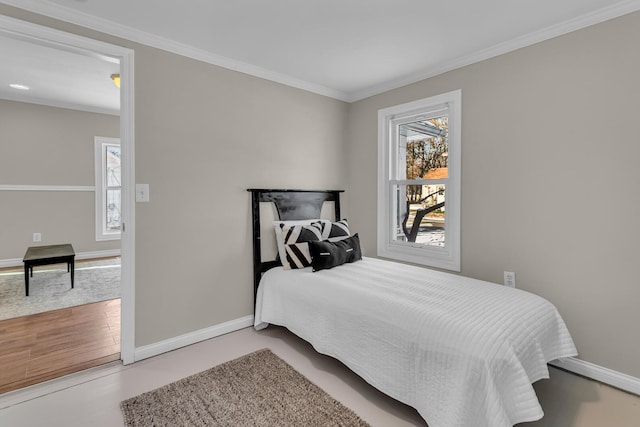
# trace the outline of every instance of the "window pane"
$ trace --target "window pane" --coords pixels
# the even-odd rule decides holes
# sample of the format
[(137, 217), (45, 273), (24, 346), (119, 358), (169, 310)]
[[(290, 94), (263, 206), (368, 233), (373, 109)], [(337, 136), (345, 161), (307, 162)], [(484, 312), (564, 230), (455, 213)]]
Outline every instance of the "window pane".
[(431, 185), (393, 185), (393, 192), (395, 199), (394, 231), (391, 238), (396, 242), (408, 242), (440, 247), (445, 247), (445, 184), (433, 184)]
[(399, 128), (398, 158), (399, 162), (398, 169), (399, 173), (404, 170), (405, 176), (399, 176), (398, 179), (439, 179), (448, 177), (447, 163), (448, 155), (448, 115), (402, 124)]
[(121, 168), (120, 145), (107, 145), (105, 150), (106, 160), (106, 183), (107, 187), (121, 187)]
[(106, 191), (106, 230), (113, 231), (120, 230), (121, 226), (120, 224), (121, 218), (121, 189), (110, 189)]
[[(460, 271), (460, 207), (462, 91), (457, 90), (378, 110), (378, 191), (379, 199), (377, 213), (377, 256), (456, 271)], [(447, 201), (445, 209), (445, 188)]]

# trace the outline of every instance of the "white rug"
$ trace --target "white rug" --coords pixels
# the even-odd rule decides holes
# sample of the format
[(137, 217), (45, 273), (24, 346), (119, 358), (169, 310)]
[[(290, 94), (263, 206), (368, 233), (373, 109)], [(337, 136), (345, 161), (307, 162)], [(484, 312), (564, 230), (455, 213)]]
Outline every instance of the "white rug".
[(67, 270), (66, 263), (62, 264), (34, 267), (33, 275), (29, 282), (29, 297), (25, 296), (24, 269), (15, 269), (0, 271), (0, 320), (12, 318), (90, 303), (112, 299), (120, 297), (120, 258), (109, 258), (104, 260), (84, 261), (76, 261), (74, 286), (71, 290), (70, 274)]

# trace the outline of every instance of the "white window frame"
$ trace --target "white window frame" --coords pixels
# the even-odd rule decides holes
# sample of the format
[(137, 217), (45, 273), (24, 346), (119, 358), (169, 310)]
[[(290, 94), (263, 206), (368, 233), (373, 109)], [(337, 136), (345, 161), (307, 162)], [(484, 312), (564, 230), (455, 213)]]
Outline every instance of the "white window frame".
[(108, 230), (106, 227), (106, 172), (106, 158), (105, 153), (107, 145), (120, 145), (120, 139), (96, 136), (94, 139), (94, 149), (95, 157), (94, 161), (95, 179), (95, 227), (96, 241), (121, 240), (121, 231)]
[[(377, 228), (377, 256), (454, 271), (460, 271), (460, 222), (461, 178), (461, 102), (462, 94), (461, 89), (423, 99), (379, 110), (378, 115), (378, 181)], [(444, 108), (448, 109), (448, 177), (437, 181), (446, 186), (446, 198), (445, 221), (446, 226), (444, 247), (430, 246), (424, 244), (394, 241), (392, 237), (395, 230), (395, 222), (394, 213), (396, 209), (392, 191), (393, 186), (398, 184), (432, 183), (436, 182), (431, 180), (400, 180), (395, 170), (397, 166), (398, 126), (405, 123), (432, 117)]]

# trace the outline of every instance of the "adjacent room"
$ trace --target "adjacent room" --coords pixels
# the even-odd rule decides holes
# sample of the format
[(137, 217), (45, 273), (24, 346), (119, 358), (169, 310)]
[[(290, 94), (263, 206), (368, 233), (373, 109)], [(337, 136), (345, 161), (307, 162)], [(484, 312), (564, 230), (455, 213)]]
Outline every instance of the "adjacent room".
[[(15, 45), (0, 52), (0, 76), (25, 53), (17, 41), (59, 51), (55, 59), (82, 52), (85, 62), (64, 65), (59, 100), (43, 102), (42, 52), (0, 88), (0, 282), (23, 300), (39, 301), (44, 314), (102, 303), (108, 307), (75, 309), (79, 323), (63, 323), (64, 332), (35, 331), (18, 339), (2, 322), (38, 313), (16, 310), (0, 287), (0, 376), (17, 385), (0, 391), (0, 425), (149, 425), (152, 418), (170, 425), (205, 425), (502, 426), (636, 427), (640, 421), (640, 353), (637, 269), (640, 201), (636, 118), (640, 112), (640, 1), (606, 1), (442, 2), (227, 2), (0, 0), (0, 35)], [(14, 367), (43, 350), (66, 351), (50, 357), (56, 373), (18, 384)], [(60, 253), (31, 268), (28, 248), (72, 244), (74, 258)], [(61, 307), (47, 305), (91, 282), (98, 297)], [(57, 339), (73, 329), (99, 342), (78, 350)], [(77, 106), (82, 98), (97, 102), (107, 90), (117, 102), (116, 107)], [(99, 347), (110, 351), (69, 367), (68, 360)], [(30, 86), (32, 99), (18, 98), (10, 84)], [(84, 73), (101, 82), (80, 91)], [(18, 346), (24, 353), (7, 356), (2, 350)], [(90, 61), (104, 66), (88, 73)], [(78, 93), (78, 104), (62, 97)]]
[(28, 82), (36, 87), (3, 85), (0, 95), (1, 136), (3, 143), (0, 179), (0, 198), (3, 228), (0, 252), (0, 327), (5, 337), (0, 354), (0, 391), (6, 392), (120, 359), (120, 226), (121, 158), (119, 140), (119, 89), (109, 77), (119, 71), (119, 63), (92, 56), (85, 52), (64, 50), (37, 40), (2, 35), (0, 42), (3, 53), (2, 80)]

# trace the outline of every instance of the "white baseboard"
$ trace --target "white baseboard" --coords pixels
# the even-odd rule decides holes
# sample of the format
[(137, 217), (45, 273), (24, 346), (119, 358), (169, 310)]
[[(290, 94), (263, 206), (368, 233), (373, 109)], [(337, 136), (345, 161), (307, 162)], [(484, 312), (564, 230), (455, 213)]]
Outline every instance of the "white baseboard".
[[(138, 361), (218, 336), (252, 326), (254, 322), (254, 316), (250, 315), (213, 326), (149, 345), (137, 348), (134, 354), (134, 360)], [(582, 376), (604, 383), (617, 388), (640, 396), (640, 378), (634, 377), (575, 358), (571, 357), (550, 362), (551, 365)]]
[(4, 260), (0, 260), (0, 268), (14, 267), (19, 266), (23, 266), (23, 260), (21, 259), (6, 259)]
[(582, 376), (607, 384), (619, 389), (638, 395), (640, 395), (640, 379), (632, 376), (572, 357), (568, 358), (560, 359), (550, 362), (550, 365), (557, 367)]
[(112, 250), (95, 251), (78, 253), (75, 258), (77, 260), (100, 258), (110, 257), (121, 256), (121, 249), (114, 249)]
[(134, 361), (138, 361), (202, 341), (232, 332), (252, 326), (254, 322), (254, 315), (249, 315), (244, 317), (226, 322), (169, 339), (145, 346), (140, 347), (135, 349), (134, 356)]
[[(74, 259), (79, 260), (108, 257), (119, 256), (121, 255), (121, 249), (114, 249), (112, 250), (94, 251), (77, 253)], [(18, 258), (16, 259), (8, 259), (0, 260), (0, 268), (15, 267), (24, 265), (22, 258)]]

